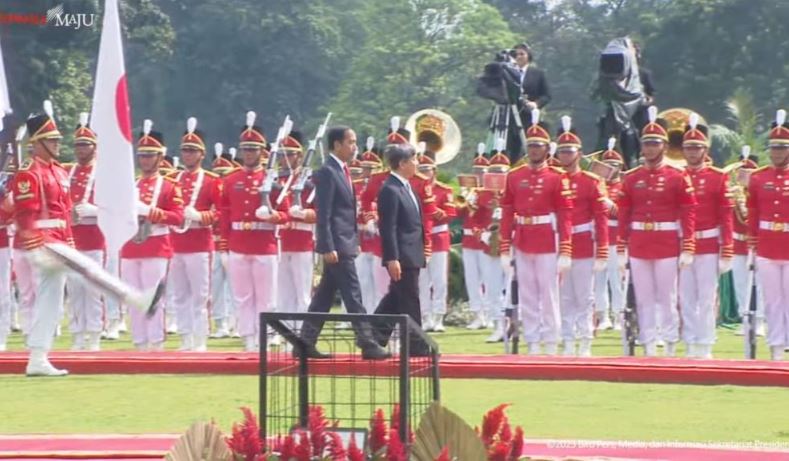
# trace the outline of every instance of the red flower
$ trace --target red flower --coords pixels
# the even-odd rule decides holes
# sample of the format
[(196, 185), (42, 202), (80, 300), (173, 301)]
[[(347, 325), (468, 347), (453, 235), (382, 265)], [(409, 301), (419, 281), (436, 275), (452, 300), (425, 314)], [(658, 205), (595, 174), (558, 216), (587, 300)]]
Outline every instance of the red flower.
[(327, 446), (329, 459), (333, 461), (346, 461), (348, 455), (345, 449), (344, 449), (342, 440), (338, 433), (334, 432), (330, 432), (326, 434), (329, 439)]
[(356, 444), (355, 437), (351, 437), (348, 449), (347, 454), (348, 461), (365, 461), (365, 456), (363, 450), (359, 448)]
[(438, 459), (437, 457), (435, 461), (451, 461), (451, 459), (449, 453), (448, 447), (445, 446), (440, 453)]
[(522, 455), (525, 441), (524, 440), (524, 431), (519, 425), (515, 430), (515, 434), (512, 440), (511, 446), (510, 457), (512, 461), (519, 459)]
[(378, 453), (387, 445), (387, 436), (388, 430), (383, 410), (379, 408), (376, 411), (371, 421), (370, 430), (369, 442), (371, 453), (374, 454)]
[(399, 437), (398, 433), (392, 428), (389, 435), (389, 441), (386, 452), (386, 461), (408, 461), (405, 453), (405, 448)]
[(232, 429), (232, 436), (226, 440), (227, 445), (233, 454), (235, 459), (240, 459), (243, 461), (260, 461), (266, 458), (262, 456), (263, 448), (263, 444), (260, 438), (257, 420), (253, 412), (247, 407), (242, 407), (241, 409), (244, 415), (244, 421), (240, 423), (234, 423)]
[(319, 406), (314, 406), (309, 409), (308, 422), (308, 428), (312, 449), (312, 456), (322, 457), (327, 443), (326, 430), (329, 424), (325, 417), (323, 408)]
[(298, 461), (310, 461), (311, 459), (312, 447), (311, 447), (309, 435), (303, 431), (298, 432), (299, 438), (299, 442), (295, 447), (293, 459), (294, 457)]
[(497, 443), (493, 448), (488, 451), (488, 461), (509, 461), (508, 457), (510, 453), (510, 448), (509, 444), (505, 443)]
[(497, 435), (502, 424), (506, 419), (505, 410), (510, 404), (501, 404), (488, 412), (487, 412), (483, 419), (481, 435), (480, 436), (486, 447), (490, 447), (493, 443), (496, 436)]
[(502, 424), (501, 428), (499, 432), (499, 440), (506, 442), (510, 442), (512, 438), (512, 431), (507, 417), (506, 416)]

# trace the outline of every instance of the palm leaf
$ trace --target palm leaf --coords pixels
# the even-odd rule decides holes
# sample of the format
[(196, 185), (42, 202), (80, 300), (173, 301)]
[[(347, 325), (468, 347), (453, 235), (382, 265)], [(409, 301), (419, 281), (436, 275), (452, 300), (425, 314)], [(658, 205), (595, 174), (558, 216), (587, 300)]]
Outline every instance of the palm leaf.
[(416, 439), (412, 449), (411, 459), (417, 461), (434, 461), (439, 455), (444, 446), (449, 447), (450, 458), (461, 460), (483, 460), (487, 459), (486, 449), (476, 432), (459, 416), (443, 407), (438, 402), (434, 402), (423, 416), (416, 434)]
[(232, 461), (232, 455), (225, 442), (224, 437), (218, 427), (214, 423), (200, 422), (196, 422), (188, 429), (186, 433), (179, 438), (165, 457), (165, 461)]

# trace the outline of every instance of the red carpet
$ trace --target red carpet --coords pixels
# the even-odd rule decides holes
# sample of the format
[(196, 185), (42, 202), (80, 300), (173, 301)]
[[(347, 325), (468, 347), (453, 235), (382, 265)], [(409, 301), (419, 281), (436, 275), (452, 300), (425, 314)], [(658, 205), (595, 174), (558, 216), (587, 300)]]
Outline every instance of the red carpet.
[[(697, 360), (677, 358), (613, 357), (579, 358), (511, 356), (499, 355), (447, 355), (440, 358), (440, 375), (445, 378), (580, 380), (622, 382), (753, 385), (764, 386), (789, 386), (789, 361), (780, 362), (733, 360)], [(216, 352), (196, 353), (162, 352), (152, 353), (110, 351), (95, 353), (54, 352), (50, 355), (55, 366), (66, 368), (73, 374), (256, 374), (258, 370), (257, 354)], [(345, 357), (330, 361), (310, 361), (310, 368), (317, 374), (392, 374), (397, 370), (394, 361), (372, 362)], [(0, 353), (0, 374), (23, 374), (28, 354), (19, 352)], [(272, 369), (294, 365), (289, 355), (283, 354), (269, 363)]]
[[(179, 436), (166, 434), (143, 435), (34, 435), (0, 436), (0, 459), (37, 460), (115, 460), (138, 461), (155, 459), (160, 460)], [(694, 461), (705, 459), (720, 461), (749, 460), (776, 461), (789, 459), (789, 450), (776, 448), (727, 447), (721, 448), (712, 445), (692, 444), (674, 444), (623, 442), (619, 443), (595, 441), (545, 440), (534, 439), (526, 441), (524, 455), (555, 458), (572, 457), (576, 459), (593, 458), (597, 459)]]

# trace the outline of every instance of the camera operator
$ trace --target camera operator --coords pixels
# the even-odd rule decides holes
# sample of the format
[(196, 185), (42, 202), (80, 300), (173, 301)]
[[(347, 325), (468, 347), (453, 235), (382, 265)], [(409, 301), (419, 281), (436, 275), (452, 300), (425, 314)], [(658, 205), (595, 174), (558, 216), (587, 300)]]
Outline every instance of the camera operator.
[[(521, 95), (517, 105), (524, 129), (531, 125), (531, 111), (536, 108), (542, 109), (551, 99), (549, 87), (544, 72), (533, 64), (533, 53), (529, 45), (525, 43), (517, 44), (509, 53), (514, 60), (514, 66), (520, 86)], [(521, 159), (523, 148), (520, 136), (515, 127), (514, 119), (510, 121), (507, 139), (507, 151), (513, 165)]]

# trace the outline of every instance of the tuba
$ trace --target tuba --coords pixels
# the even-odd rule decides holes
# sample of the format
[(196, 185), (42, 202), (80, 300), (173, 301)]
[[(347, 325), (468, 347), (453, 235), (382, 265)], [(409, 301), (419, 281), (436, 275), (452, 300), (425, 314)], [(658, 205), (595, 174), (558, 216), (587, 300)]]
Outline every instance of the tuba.
[(456, 122), (446, 113), (433, 109), (425, 109), (412, 114), (406, 122), (405, 127), (411, 134), (410, 143), (416, 146), (421, 142), (425, 143), (425, 153), (434, 160), (436, 165), (446, 164), (456, 157), (460, 150), (462, 140), (460, 130)]
[[(668, 150), (665, 155), (666, 161), (675, 166), (685, 166), (685, 162), (682, 150), (682, 142), (685, 128), (688, 123), (691, 110), (684, 108), (670, 108), (659, 113), (657, 118), (662, 118), (666, 120), (668, 124), (668, 130), (669, 143)], [(699, 116), (699, 124), (708, 125), (703, 117)]]

